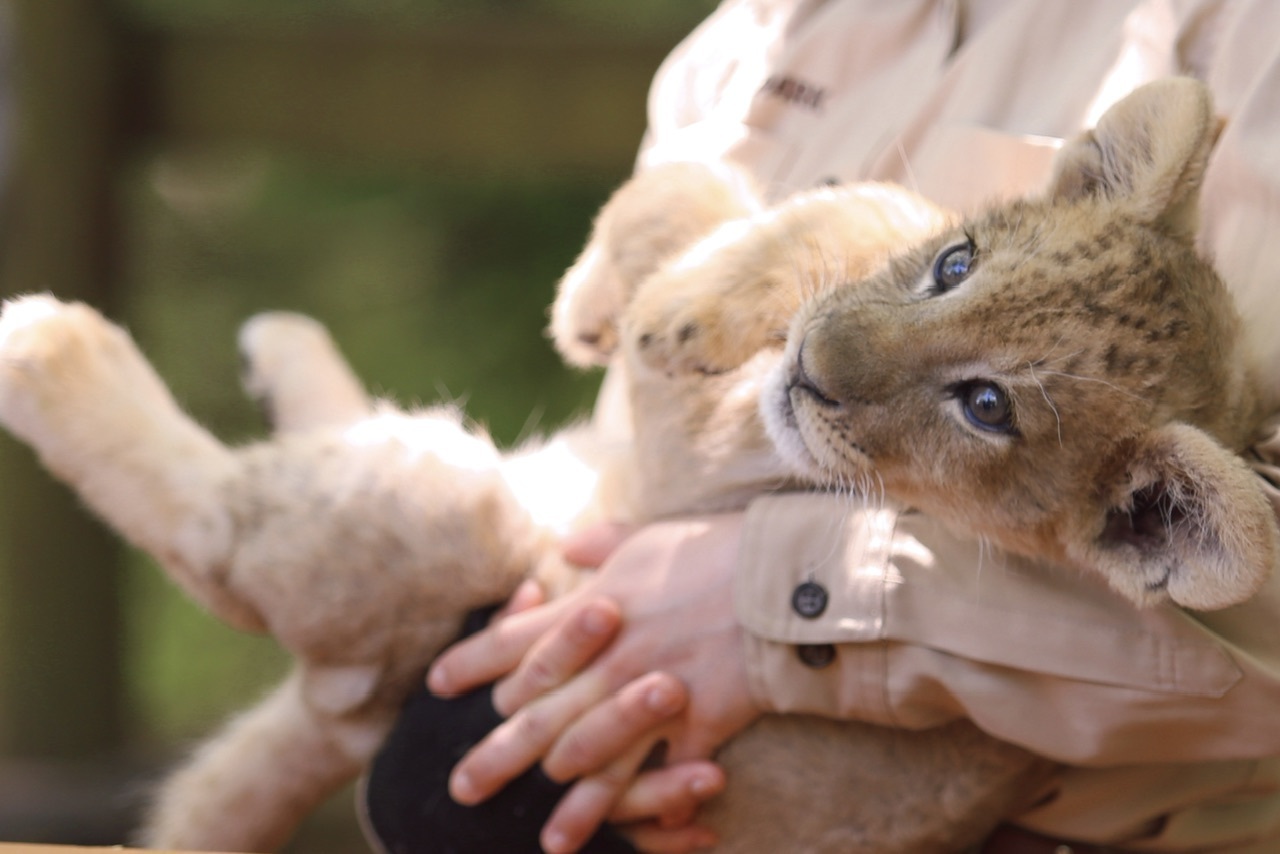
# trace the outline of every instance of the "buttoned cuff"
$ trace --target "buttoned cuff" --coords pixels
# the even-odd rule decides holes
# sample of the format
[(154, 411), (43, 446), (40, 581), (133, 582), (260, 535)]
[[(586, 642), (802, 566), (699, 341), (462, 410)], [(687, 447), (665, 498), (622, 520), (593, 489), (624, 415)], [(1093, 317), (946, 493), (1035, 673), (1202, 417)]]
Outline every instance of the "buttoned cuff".
[(795, 644), (836, 643), (875, 640), (883, 637), (885, 592), (899, 511), (895, 509), (853, 509), (846, 501), (821, 494), (796, 493), (758, 497), (747, 509), (734, 591), (737, 616), (749, 632), (766, 639)]
[[(746, 653), (750, 686), (754, 698), (762, 707), (779, 712), (805, 712), (841, 718), (855, 705), (862, 720), (888, 720), (888, 709), (883, 705), (884, 660), (869, 643), (884, 638), (886, 576), (898, 513), (897, 509), (859, 510), (853, 518), (848, 503), (825, 495), (797, 493), (762, 497), (753, 502), (747, 511), (734, 591), (736, 613), (747, 632)], [(862, 641), (857, 650), (846, 645)]]
[(930, 687), (955, 682), (948, 690), (970, 690), (963, 675), (1003, 673), (1007, 679), (1055, 680), (1182, 696), (1220, 697), (1239, 681), (1242, 672), (1229, 654), (1199, 622), (1172, 605), (1138, 610), (1092, 574), (1027, 561), (986, 548), (918, 513), (890, 508), (865, 508), (840, 497), (820, 494), (781, 494), (757, 499), (747, 510), (734, 589), (736, 613), (747, 634), (748, 675), (754, 699), (764, 708), (914, 726), (955, 710), (953, 702)]

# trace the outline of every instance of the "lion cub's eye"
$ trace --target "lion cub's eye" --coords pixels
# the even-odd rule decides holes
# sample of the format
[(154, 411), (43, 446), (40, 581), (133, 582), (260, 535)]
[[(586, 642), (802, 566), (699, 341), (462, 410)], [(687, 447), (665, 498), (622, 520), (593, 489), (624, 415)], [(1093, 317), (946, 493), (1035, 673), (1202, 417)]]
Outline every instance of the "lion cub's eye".
[(966, 418), (975, 426), (981, 429), (994, 432), (1011, 433), (1015, 432), (1013, 421), (1013, 409), (1007, 393), (996, 384), (984, 381), (975, 381), (961, 386), (957, 391)]
[(967, 279), (972, 271), (974, 255), (974, 244), (970, 238), (963, 243), (952, 245), (937, 256), (933, 267), (934, 293), (941, 294), (951, 290)]

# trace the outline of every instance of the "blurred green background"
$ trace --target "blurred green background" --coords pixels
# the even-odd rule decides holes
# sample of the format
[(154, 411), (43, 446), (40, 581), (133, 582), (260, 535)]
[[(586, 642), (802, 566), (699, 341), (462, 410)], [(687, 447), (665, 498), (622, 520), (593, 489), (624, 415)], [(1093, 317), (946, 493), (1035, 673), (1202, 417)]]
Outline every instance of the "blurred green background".
[[(714, 4), (709, 0), (23, 0), (7, 0), (8, 81), (14, 95), (5, 212), (4, 292), (44, 289), (92, 302), (128, 326), (188, 411), (222, 437), (241, 443), (262, 434), (257, 414), (239, 392), (234, 335), (243, 319), (266, 308), (303, 311), (325, 322), (370, 389), (408, 404), (457, 399), (504, 444), (544, 431), (588, 410), (598, 378), (563, 368), (542, 333), (555, 282), (583, 244), (594, 211), (627, 172), (643, 126), (644, 86), (662, 57)], [(5, 437), (0, 458), (0, 841), (119, 844), (155, 771), (282, 675), (285, 660), (271, 641), (235, 633), (197, 611), (139, 553), (123, 551), (31, 462), (29, 453)], [(295, 851), (358, 851), (345, 795), (293, 845)]]

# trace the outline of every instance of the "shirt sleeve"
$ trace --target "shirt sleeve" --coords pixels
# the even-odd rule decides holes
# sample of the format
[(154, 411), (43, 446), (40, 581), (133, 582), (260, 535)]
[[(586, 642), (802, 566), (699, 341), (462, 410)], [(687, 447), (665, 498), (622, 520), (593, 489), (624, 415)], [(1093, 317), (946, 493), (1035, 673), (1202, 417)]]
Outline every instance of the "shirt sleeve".
[(863, 508), (846, 496), (791, 494), (760, 498), (748, 509), (735, 592), (737, 611), (748, 632), (748, 660), (753, 693), (764, 707), (780, 712), (801, 712), (920, 729), (965, 716), (993, 735), (1064, 763), (1085, 766), (1252, 758), (1280, 754), (1280, 632), (1280, 585), (1273, 581), (1250, 602), (1213, 614), (1194, 615), (1169, 605), (1140, 611), (1091, 576), (1002, 554), (947, 529), (923, 515), (891, 508)]

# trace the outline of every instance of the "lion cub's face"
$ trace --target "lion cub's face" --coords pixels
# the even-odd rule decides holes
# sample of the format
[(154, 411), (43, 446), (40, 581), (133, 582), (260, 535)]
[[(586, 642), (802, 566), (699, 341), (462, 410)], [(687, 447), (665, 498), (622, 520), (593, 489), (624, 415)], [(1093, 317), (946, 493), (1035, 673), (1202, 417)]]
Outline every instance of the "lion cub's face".
[[(1141, 91), (1112, 109), (1096, 131), (1064, 151), (1053, 190), (1045, 199), (1012, 204), (981, 215), (898, 258), (871, 279), (838, 287), (809, 302), (793, 323), (786, 353), (762, 397), (762, 414), (780, 451), (812, 477), (887, 493), (1020, 552), (1099, 569), (1118, 590), (1141, 604), (1168, 597), (1192, 607), (1219, 607), (1249, 596), (1271, 570), (1275, 533), (1269, 509), (1245, 470), (1224, 448), (1241, 448), (1256, 425), (1252, 392), (1236, 343), (1239, 324), (1222, 281), (1193, 251), (1187, 213), (1216, 129), (1201, 90), (1182, 80), (1170, 90)], [(1249, 510), (1224, 509), (1238, 497)]]
[(809, 305), (793, 329), (793, 350), (769, 403), (784, 425), (774, 436), (806, 466), (926, 508), (935, 508), (1006, 543), (1039, 552), (1058, 540), (1055, 530), (1117, 473), (1133, 442), (1152, 425), (1182, 419), (1201, 426), (1231, 445), (1239, 444), (1239, 382), (1218, 343), (1234, 339), (1236, 322), (1219, 281), (1188, 247), (1130, 221), (1109, 219), (1096, 203), (1064, 205), (1023, 203), (982, 217), (915, 250), (869, 281), (846, 286)]

